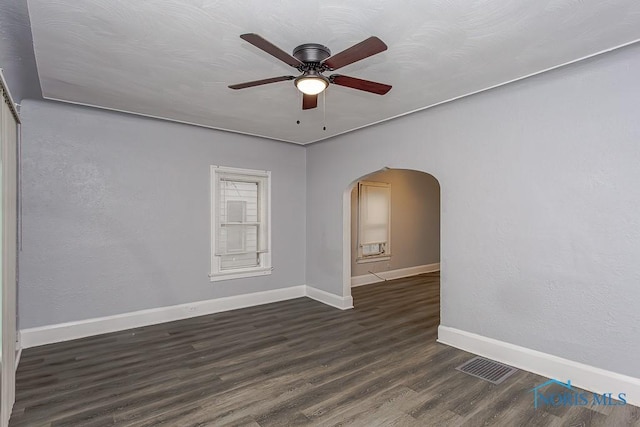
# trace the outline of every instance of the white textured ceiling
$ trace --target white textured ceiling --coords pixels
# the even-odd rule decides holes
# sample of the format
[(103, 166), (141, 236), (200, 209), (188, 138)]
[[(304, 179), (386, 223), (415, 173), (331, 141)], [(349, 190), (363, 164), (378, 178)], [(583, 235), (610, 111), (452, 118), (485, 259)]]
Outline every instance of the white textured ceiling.
[[(253, 1), (223, 0), (28, 0), (37, 66), (44, 97), (136, 113), (303, 144), (326, 138), (531, 74), (640, 39), (640, 0), (413, 0), (309, 0)], [(240, 33), (256, 32), (289, 53), (300, 43), (322, 43), (336, 53), (375, 34), (390, 47), (385, 52), (340, 69), (340, 73), (394, 85), (385, 97), (333, 85), (326, 91), (326, 113), (320, 96), (318, 109), (301, 111), (301, 97), (291, 81), (235, 91), (227, 88), (229, 84), (289, 74), (297, 75), (297, 71), (239, 38)]]

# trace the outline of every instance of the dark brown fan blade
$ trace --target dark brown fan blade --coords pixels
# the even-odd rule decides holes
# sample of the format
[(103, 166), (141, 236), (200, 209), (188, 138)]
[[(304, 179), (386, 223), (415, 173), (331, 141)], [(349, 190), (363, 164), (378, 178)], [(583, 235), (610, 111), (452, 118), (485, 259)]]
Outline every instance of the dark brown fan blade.
[(296, 77), (292, 76), (279, 76), (281, 77), (276, 77), (243, 83), (231, 85), (227, 86), (232, 89), (242, 89), (250, 87), (262, 85), (272, 83), (289, 80), (292, 80)]
[(356, 78), (342, 75), (331, 75), (330, 78), (331, 83), (338, 85), (343, 86), (376, 94), (383, 95), (387, 93), (393, 87), (390, 85), (388, 85), (371, 81)]
[(282, 50), (265, 39), (258, 35), (253, 33), (249, 33), (247, 34), (243, 34), (239, 37), (250, 43), (269, 54), (279, 59), (289, 65), (296, 68), (299, 66), (304, 65), (303, 63), (291, 55)]
[(303, 94), (303, 104), (302, 109), (304, 110), (316, 108), (317, 106), (318, 95), (311, 95)]
[(386, 50), (388, 46), (378, 38), (373, 36), (341, 52), (326, 59), (323, 63), (332, 70), (335, 70)]

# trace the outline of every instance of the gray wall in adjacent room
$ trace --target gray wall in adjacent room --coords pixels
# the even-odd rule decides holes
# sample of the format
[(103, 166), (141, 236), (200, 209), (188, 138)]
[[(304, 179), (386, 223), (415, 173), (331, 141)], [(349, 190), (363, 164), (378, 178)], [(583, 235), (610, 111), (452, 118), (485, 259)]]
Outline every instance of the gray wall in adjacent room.
[[(21, 328), (26, 328), (111, 315), (139, 310), (305, 284), (305, 148), (296, 145), (101, 110), (43, 101), (28, 101), (23, 104), (22, 192), (23, 198), (23, 249), (20, 259), (20, 289), (19, 304)], [(209, 165), (219, 165), (272, 171), (272, 275), (212, 283), (207, 279), (210, 268), (210, 220)]]
[(354, 186), (351, 196), (351, 261), (352, 265), (351, 276), (367, 275), (371, 270), (376, 273), (389, 270), (394, 270), (436, 263), (440, 262), (440, 205), (439, 184), (433, 176), (422, 172), (407, 170), (391, 169), (372, 174), (363, 178), (364, 181), (383, 182), (391, 184), (391, 215), (390, 234), (391, 259), (377, 262), (357, 263), (358, 197), (358, 185)]
[(634, 45), (589, 60), (310, 146), (307, 151), (307, 284), (335, 294), (343, 294), (343, 193), (361, 176), (384, 167), (420, 170), (434, 175), (441, 185), (441, 324), (639, 378), (640, 320), (640, 122), (637, 115), (640, 96), (640, 45)]

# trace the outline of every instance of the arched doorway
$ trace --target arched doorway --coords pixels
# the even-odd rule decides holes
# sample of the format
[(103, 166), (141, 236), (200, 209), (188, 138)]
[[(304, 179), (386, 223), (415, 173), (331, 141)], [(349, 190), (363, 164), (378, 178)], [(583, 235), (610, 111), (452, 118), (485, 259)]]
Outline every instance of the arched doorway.
[[(433, 175), (418, 170), (383, 168), (354, 180), (344, 191), (343, 200), (343, 293), (345, 297), (352, 297), (352, 288), (430, 273), (435, 273), (426, 278), (437, 283), (437, 302), (440, 296), (440, 184)], [(389, 213), (387, 223), (388, 239), (381, 230), (385, 219), (385, 197), (389, 197), (388, 203)], [(373, 232), (368, 231), (367, 216), (374, 218)], [(372, 209), (382, 209), (382, 215), (375, 211), (371, 213)], [(439, 302), (437, 309), (439, 318), (440, 307)]]

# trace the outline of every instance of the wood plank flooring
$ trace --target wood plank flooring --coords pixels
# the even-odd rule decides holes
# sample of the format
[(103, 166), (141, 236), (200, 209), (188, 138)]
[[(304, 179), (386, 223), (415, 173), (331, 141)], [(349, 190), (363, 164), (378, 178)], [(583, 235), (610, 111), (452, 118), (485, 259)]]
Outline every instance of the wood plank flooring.
[(341, 311), (304, 298), (24, 350), (17, 374), (17, 399), (9, 426), (297, 426), (640, 426), (640, 410), (632, 406), (593, 409), (572, 407), (534, 409), (531, 389), (547, 379), (521, 370), (497, 386), (453, 369), (474, 355), (435, 342), (439, 317), (439, 275), (434, 273), (354, 288), (355, 310)]

